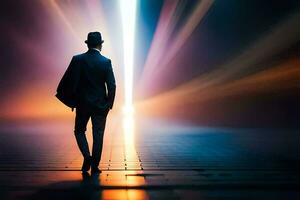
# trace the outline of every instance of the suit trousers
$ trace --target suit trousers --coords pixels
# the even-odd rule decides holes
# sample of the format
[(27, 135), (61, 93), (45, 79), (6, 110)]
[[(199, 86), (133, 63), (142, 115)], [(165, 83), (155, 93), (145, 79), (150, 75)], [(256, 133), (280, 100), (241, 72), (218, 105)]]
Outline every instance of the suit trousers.
[(76, 140), (79, 148), (84, 158), (89, 158), (90, 154), (88, 143), (87, 141), (85, 131), (86, 133), (86, 127), (89, 120), (91, 117), (92, 125), (93, 142), (92, 151), (92, 166), (94, 167), (98, 167), (99, 163), (100, 163), (103, 143), (103, 139), (106, 121), (106, 116), (107, 118), (108, 111), (104, 112), (98, 112), (92, 111), (89, 109), (85, 107), (79, 107), (79, 105), (76, 109), (75, 125), (75, 129), (74, 131)]

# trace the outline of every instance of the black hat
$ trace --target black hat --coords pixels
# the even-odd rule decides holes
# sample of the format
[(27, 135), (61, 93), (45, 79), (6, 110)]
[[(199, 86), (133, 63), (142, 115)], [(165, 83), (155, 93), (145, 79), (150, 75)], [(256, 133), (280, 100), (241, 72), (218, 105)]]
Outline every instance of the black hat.
[(103, 43), (105, 41), (101, 39), (103, 38), (102, 37), (100, 32), (90, 32), (89, 34), (88, 32), (87, 40), (84, 42), (87, 44), (95, 45), (99, 45)]

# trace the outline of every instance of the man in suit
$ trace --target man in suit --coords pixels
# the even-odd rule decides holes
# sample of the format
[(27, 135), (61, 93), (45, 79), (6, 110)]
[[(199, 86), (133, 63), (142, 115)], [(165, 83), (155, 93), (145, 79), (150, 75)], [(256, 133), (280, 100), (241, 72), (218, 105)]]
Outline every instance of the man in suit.
[[(107, 58), (101, 55), (101, 51), (103, 42), (101, 34), (98, 32), (90, 32), (85, 42), (88, 46), (88, 50), (87, 52), (73, 57), (68, 68), (59, 84), (56, 95), (63, 103), (72, 108), (76, 107), (75, 128), (74, 132), (78, 146), (84, 158), (83, 164), (81, 170), (84, 172), (89, 171), (90, 167), (92, 173), (101, 173), (98, 167), (101, 157), (103, 142), (103, 138), (107, 115), (110, 109), (112, 109), (114, 101), (116, 87), (114, 75), (110, 59)], [(85, 135), (87, 123), (90, 118), (92, 122), (93, 141), (92, 156), (90, 153), (88, 143)]]

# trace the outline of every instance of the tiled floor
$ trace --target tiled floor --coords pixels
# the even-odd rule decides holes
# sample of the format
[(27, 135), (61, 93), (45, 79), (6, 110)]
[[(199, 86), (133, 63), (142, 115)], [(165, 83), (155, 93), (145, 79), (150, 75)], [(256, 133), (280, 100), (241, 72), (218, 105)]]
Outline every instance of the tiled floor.
[[(99, 176), (83, 174), (79, 171), (82, 159), (75, 142), (72, 123), (62, 122), (49, 122), (13, 124), (7, 123), (0, 126), (0, 199), (273, 199), (300, 198), (299, 190), (300, 176), (300, 136), (297, 130), (241, 129), (197, 127), (163, 121), (130, 116), (109, 116), (104, 142), (104, 147), (100, 166), (103, 171)], [(90, 141), (91, 137), (89, 128), (88, 135)]]

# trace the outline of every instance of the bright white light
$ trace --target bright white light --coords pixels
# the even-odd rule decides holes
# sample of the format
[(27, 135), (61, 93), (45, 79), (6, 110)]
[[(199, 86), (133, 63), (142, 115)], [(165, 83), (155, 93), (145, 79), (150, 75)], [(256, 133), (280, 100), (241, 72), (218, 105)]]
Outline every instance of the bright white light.
[(137, 0), (119, 0), (121, 12), (123, 29), (123, 52), (124, 66), (124, 72), (125, 78), (124, 76), (125, 84), (125, 110), (131, 110), (133, 106), (133, 102), (132, 98), (133, 94), (133, 79), (134, 57), (134, 48), (135, 30), (136, 12), (136, 8)]

